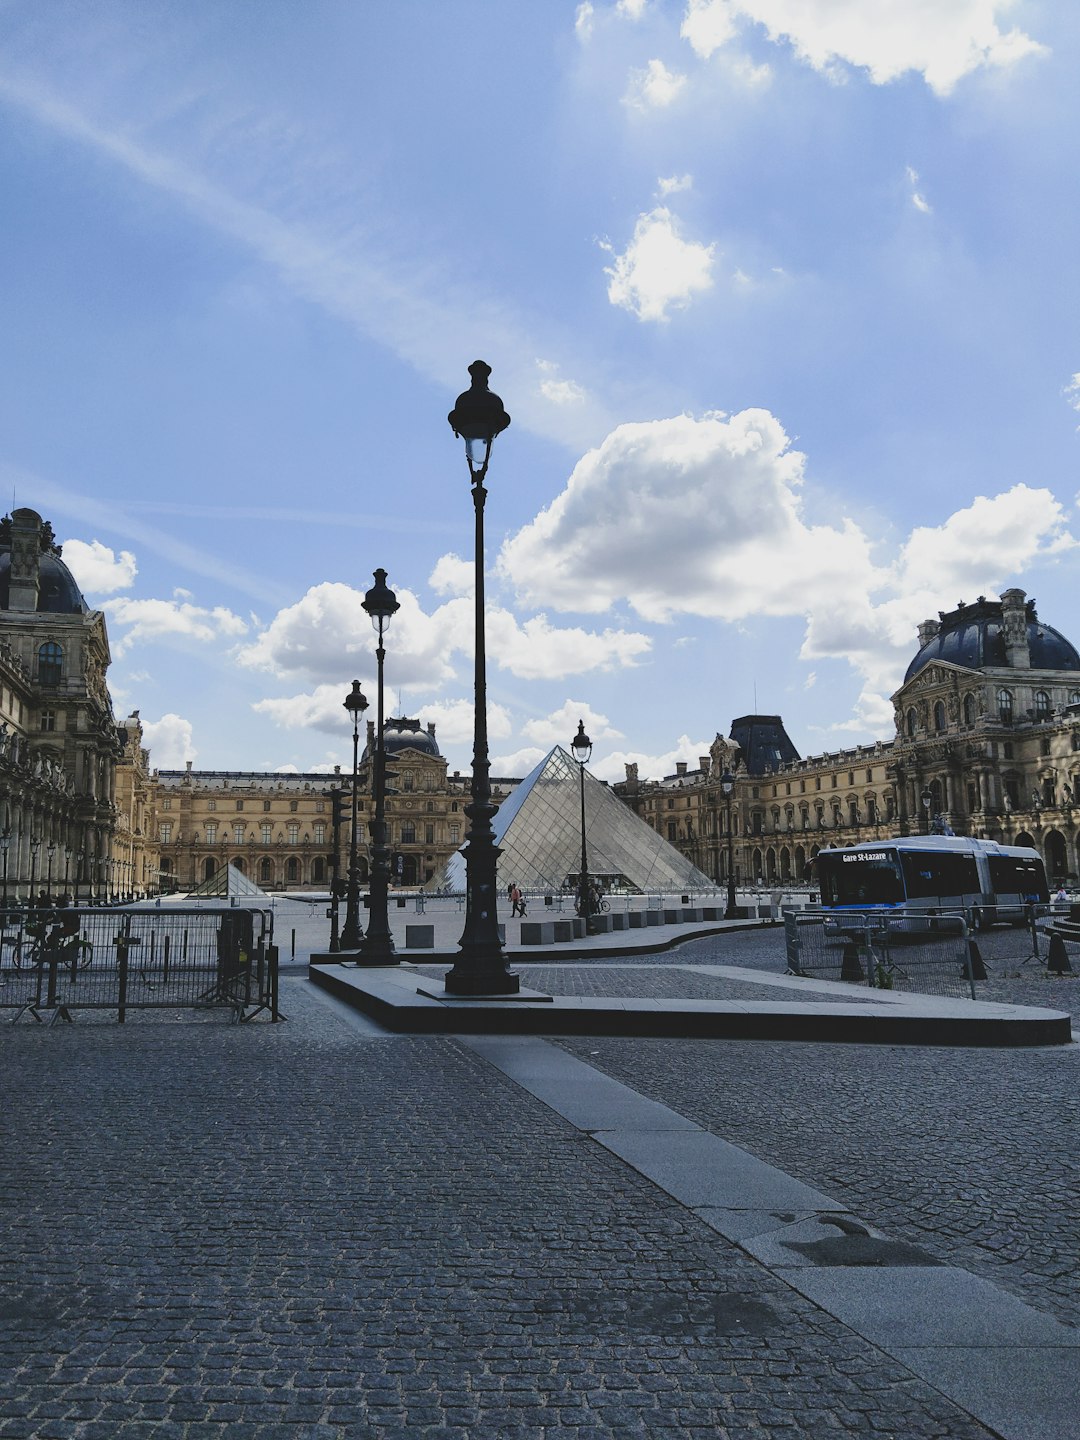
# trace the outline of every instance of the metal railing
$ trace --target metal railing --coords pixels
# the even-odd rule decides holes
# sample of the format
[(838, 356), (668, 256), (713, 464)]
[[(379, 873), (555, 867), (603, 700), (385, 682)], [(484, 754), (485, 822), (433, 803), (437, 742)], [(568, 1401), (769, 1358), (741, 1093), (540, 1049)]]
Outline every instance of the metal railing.
[(281, 1019), (278, 1002), (278, 953), (273, 943), (272, 912), (237, 908), (88, 909), (67, 907), (59, 909), (10, 911), (0, 914), (0, 1008), (15, 1010), (12, 1024), (25, 1016), (44, 1023), (71, 1020), (74, 1009), (115, 1010), (122, 1024), (129, 1009), (227, 1007), (236, 1021), (246, 1021), (265, 1011), (274, 1022)]
[(955, 998), (976, 998), (975, 978), (985, 978), (977, 951), (973, 951), (968, 923), (962, 914), (953, 912), (930, 916), (925, 912), (844, 912), (842, 916), (799, 913), (784, 916), (788, 972), (808, 978), (846, 982), (871, 988)]

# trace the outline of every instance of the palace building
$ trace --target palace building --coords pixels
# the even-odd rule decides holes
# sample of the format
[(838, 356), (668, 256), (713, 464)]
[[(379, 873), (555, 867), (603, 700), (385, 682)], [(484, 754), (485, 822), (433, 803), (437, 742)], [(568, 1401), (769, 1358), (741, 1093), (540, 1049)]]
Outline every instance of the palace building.
[[(1051, 880), (1075, 879), (1080, 871), (1078, 840), (1080, 773), (1080, 653), (1057, 629), (1043, 621), (1023, 590), (1009, 589), (996, 602), (983, 597), (920, 625), (918, 648), (894, 697), (894, 738), (801, 759), (778, 716), (746, 715), (732, 722), (729, 737), (718, 736), (695, 770), (679, 763), (673, 776), (643, 782), (632, 765), (615, 789), (629, 805), (716, 882), (724, 884), (731, 869), (739, 883), (773, 885), (802, 881), (820, 848), (933, 830), (1034, 846), (1043, 857)], [(729, 802), (720, 783), (726, 771), (735, 781)]]

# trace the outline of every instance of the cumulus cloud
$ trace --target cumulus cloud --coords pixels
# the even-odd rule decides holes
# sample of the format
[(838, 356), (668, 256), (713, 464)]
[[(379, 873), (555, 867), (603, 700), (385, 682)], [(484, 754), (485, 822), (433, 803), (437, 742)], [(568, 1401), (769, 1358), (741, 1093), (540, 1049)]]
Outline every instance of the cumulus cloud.
[(1001, 30), (998, 19), (1010, 8), (1011, 0), (893, 0), (869, 4), (867, 0), (689, 0), (681, 32), (699, 56), (707, 58), (734, 38), (741, 21), (762, 24), (772, 42), (788, 41), (801, 61), (826, 74), (834, 74), (841, 63), (866, 71), (874, 84), (884, 84), (912, 71), (922, 75), (927, 85), (940, 96), (947, 96), (961, 79), (981, 68), (1004, 68), (1030, 56), (1047, 53), (1046, 47), (1016, 28)]
[(643, 111), (667, 107), (674, 102), (686, 84), (686, 75), (672, 71), (659, 59), (651, 59), (645, 68), (632, 71), (624, 103), (633, 108)]
[(1075, 548), (1063, 508), (1050, 491), (1019, 484), (994, 497), (979, 497), (935, 526), (918, 526), (885, 564), (875, 560), (875, 539), (842, 515), (833, 525), (810, 524), (803, 514), (800, 490), (806, 458), (792, 448), (778, 419), (763, 409), (733, 415), (684, 416), (620, 426), (577, 464), (565, 488), (549, 507), (504, 544), (497, 566), (528, 601), (544, 596), (551, 607), (594, 614), (628, 602), (647, 620), (663, 623), (682, 613), (736, 623), (751, 616), (804, 616), (806, 627), (801, 659), (845, 659), (864, 678), (865, 690), (859, 704), (860, 726), (884, 713), (885, 697), (901, 678), (917, 623), (942, 607), (942, 592), (968, 598), (997, 592), (1039, 559), (1053, 559)]
[(247, 622), (225, 607), (204, 608), (183, 600), (135, 599), (121, 597), (101, 603), (101, 608), (108, 616), (112, 626), (128, 627), (113, 649), (114, 656), (119, 659), (137, 643), (160, 640), (169, 636), (203, 642), (235, 637), (247, 633)]
[(577, 730), (579, 721), (584, 724), (586, 732), (594, 744), (609, 739), (622, 738), (622, 732), (612, 726), (607, 716), (593, 710), (587, 702), (569, 699), (560, 708), (544, 717), (528, 721), (521, 728), (522, 737), (543, 746), (548, 750), (557, 743), (568, 750)]
[(92, 595), (110, 594), (129, 587), (133, 584), (137, 571), (135, 556), (124, 549), (118, 555), (110, 548), (98, 541), (85, 542), (78, 539), (69, 539), (62, 543), (63, 557), (81, 590)]
[(144, 744), (150, 753), (150, 764), (157, 769), (179, 769), (184, 767), (188, 761), (195, 761), (198, 753), (193, 744), (191, 722), (170, 711), (157, 721), (143, 721), (143, 732)]
[(666, 321), (669, 310), (685, 308), (696, 293), (710, 289), (714, 283), (712, 271), (716, 250), (715, 244), (706, 245), (682, 239), (677, 221), (667, 207), (660, 206), (638, 217), (632, 239), (624, 253), (615, 257), (612, 266), (604, 269), (609, 278), (608, 297), (612, 304), (629, 311), (642, 320)]
[(587, 399), (587, 392), (579, 383), (559, 377), (559, 368), (554, 362), (538, 360), (537, 365), (542, 377), (539, 386), (540, 394), (552, 403), (561, 406), (581, 404)]
[(617, 0), (616, 10), (618, 14), (634, 21), (641, 20), (647, 5), (647, 0)]
[(708, 754), (711, 740), (693, 740), (684, 733), (672, 749), (657, 755), (650, 755), (640, 751), (615, 751), (589, 766), (590, 772), (600, 779), (612, 783), (625, 780), (625, 767), (627, 763), (637, 763), (640, 777), (660, 777), (675, 773), (677, 762), (685, 761), (690, 769), (696, 769), (700, 757)]
[(595, 14), (594, 7), (590, 0), (583, 0), (583, 3), (579, 4), (575, 14), (575, 31), (579, 39), (584, 42), (591, 38), (595, 23)]
[(463, 560), (454, 553), (447, 553), (439, 558), (428, 579), (428, 584), (436, 593), (458, 596), (472, 596), (475, 588), (475, 562)]
[(1080, 371), (1072, 376), (1070, 381), (1064, 388), (1063, 393), (1069, 405), (1075, 410), (1080, 412)]
[[(458, 699), (422, 704), (418, 709), (418, 716), (423, 724), (434, 723), (440, 748), (445, 751), (446, 747), (471, 743), (474, 732), (474, 706), (472, 700)], [(503, 706), (492, 701), (489, 696), (487, 708), (488, 738), (493, 741), (503, 740), (512, 733), (513, 726), (510, 712)]]
[[(282, 610), (252, 643), (236, 652), (240, 664), (284, 678), (298, 676), (320, 683), (340, 683), (344, 664), (362, 678), (374, 670), (371, 626), (361, 607), (362, 593), (338, 582), (328, 582), (310, 589), (297, 603)], [(521, 679), (553, 679), (592, 671), (631, 666), (650, 650), (651, 642), (644, 634), (611, 628), (598, 632), (575, 627), (558, 628), (540, 614), (522, 621), (505, 608), (491, 604), (485, 613), (488, 661)], [(400, 608), (393, 621), (393, 645), (388, 648), (387, 683), (430, 691), (456, 678), (455, 657), (472, 662), (475, 634), (473, 598), (456, 596), (427, 615), (409, 590), (397, 590)], [(453, 557), (445, 557), (435, 568), (441, 585), (448, 589), (465, 582), (464, 566)]]
[(693, 176), (687, 172), (681, 175), (673, 175), (669, 177), (661, 177), (658, 181), (658, 193), (663, 197), (690, 190), (693, 186)]

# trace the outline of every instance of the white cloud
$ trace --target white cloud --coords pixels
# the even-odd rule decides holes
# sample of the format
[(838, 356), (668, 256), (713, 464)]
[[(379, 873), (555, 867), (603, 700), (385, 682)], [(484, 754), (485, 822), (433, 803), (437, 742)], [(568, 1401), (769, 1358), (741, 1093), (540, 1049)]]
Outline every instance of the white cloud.
[(144, 744), (150, 752), (151, 767), (158, 769), (182, 769), (188, 761), (195, 761), (198, 753), (192, 742), (192, 726), (191, 722), (170, 711), (155, 722), (143, 721), (143, 732)]
[(917, 623), (943, 606), (942, 592), (960, 597), (996, 593), (1040, 559), (1054, 559), (1076, 548), (1062, 506), (1049, 491), (1019, 484), (994, 497), (980, 497), (935, 525), (915, 528), (889, 564), (875, 562), (873, 538), (842, 514), (833, 525), (811, 525), (803, 517), (799, 492), (805, 457), (791, 449), (781, 424), (767, 410), (749, 410), (733, 416), (680, 417), (619, 427), (576, 465), (565, 489), (546, 510), (505, 543), (497, 565), (527, 601), (543, 597), (555, 608), (596, 613), (627, 602), (649, 621), (661, 622), (688, 613), (735, 623), (751, 616), (805, 616), (804, 660), (844, 659), (864, 678), (860, 716), (881, 715), (884, 698), (901, 679)]
[(921, 212), (927, 214), (932, 213), (932, 208), (929, 203), (918, 189), (919, 176), (917, 171), (909, 165), (906, 169), (906, 175), (911, 191), (911, 199), (913, 206)]
[(108, 594), (131, 587), (138, 572), (135, 557), (130, 551), (122, 550), (118, 555), (110, 548), (96, 540), (88, 543), (77, 539), (68, 539), (62, 545), (63, 559), (74, 576), (80, 589), (93, 595)]
[(114, 657), (120, 658), (137, 643), (159, 640), (171, 636), (204, 642), (243, 635), (248, 627), (244, 620), (226, 608), (219, 606), (208, 609), (183, 601), (151, 599), (138, 600), (124, 597), (103, 601), (101, 608), (110, 619), (110, 626), (127, 626), (127, 631), (113, 647)]
[(584, 42), (590, 39), (593, 33), (595, 21), (595, 13), (593, 4), (588, 0), (584, 0), (577, 8), (575, 16), (575, 31), (579, 39)]
[(625, 105), (643, 111), (667, 107), (674, 102), (686, 84), (686, 76), (668, 69), (660, 59), (651, 59), (644, 69), (632, 70), (630, 81), (624, 100)]
[(716, 247), (683, 240), (679, 233), (678, 223), (666, 207), (662, 206), (638, 217), (632, 239), (625, 252), (615, 257), (613, 266), (604, 269), (609, 278), (608, 297), (612, 304), (628, 310), (642, 320), (665, 321), (669, 308), (685, 308), (695, 293), (710, 289), (713, 284), (712, 269)]
[(641, 19), (644, 14), (648, 0), (617, 0), (616, 10), (618, 14), (636, 22)]
[(1080, 372), (1076, 372), (1072, 377), (1068, 385), (1064, 388), (1063, 393), (1069, 405), (1075, 410), (1080, 412)]
[(1028, 56), (1047, 53), (1047, 48), (1016, 28), (1002, 32), (998, 20), (1011, 6), (1011, 0), (842, 0), (689, 0), (681, 32), (700, 57), (707, 58), (733, 38), (740, 20), (761, 23), (772, 42), (789, 41), (799, 58), (825, 74), (835, 73), (838, 61), (868, 72), (873, 84), (885, 84), (910, 71), (921, 74), (929, 87), (942, 97), (949, 94), (961, 79), (981, 68), (1005, 68)]
[(447, 553), (439, 558), (428, 579), (428, 584), (437, 594), (472, 597), (475, 587), (475, 565), (473, 561), (467, 561), (452, 553)]
[(547, 754), (550, 749), (542, 749), (534, 747), (524, 747), (514, 752), (491, 757), (491, 766), (493, 774), (509, 777), (522, 778), (528, 775)]
[(587, 702), (568, 699), (560, 708), (544, 717), (527, 721), (521, 728), (522, 737), (546, 748), (544, 753), (557, 743), (568, 751), (577, 732), (579, 721), (584, 724), (586, 732), (594, 744), (605, 740), (622, 738), (622, 732), (612, 726), (607, 716), (593, 710)]
[(658, 181), (658, 192), (663, 197), (690, 190), (693, 186), (693, 176), (687, 172), (681, 175), (673, 175), (669, 177), (661, 177)]
[[(237, 651), (238, 663), (282, 677), (298, 676), (328, 684), (339, 684), (347, 669), (363, 678), (374, 673), (374, 644), (370, 623), (361, 607), (362, 593), (336, 581), (312, 587), (297, 603), (282, 610), (252, 643)], [(600, 632), (552, 626), (542, 613), (521, 622), (507, 609), (490, 604), (485, 612), (488, 661), (522, 679), (549, 679), (634, 665), (652, 646), (644, 634), (608, 628)], [(428, 691), (455, 679), (454, 657), (460, 656), (471, 664), (476, 630), (473, 598), (457, 595), (427, 615), (409, 590), (397, 590), (400, 609), (394, 617), (387, 642), (386, 683)], [(465, 567), (454, 557), (444, 557), (434, 572), (444, 589), (466, 583)]]
[[(441, 750), (445, 753), (447, 747), (471, 744), (474, 732), (474, 706), (471, 700), (442, 700), (418, 706), (417, 715), (423, 724), (434, 723), (436, 727), (436, 737)], [(503, 706), (492, 702), (489, 696), (487, 707), (488, 740), (495, 741), (506, 739), (512, 732), (513, 726), (510, 712)]]
[(616, 751), (589, 766), (590, 772), (600, 779), (612, 783), (625, 780), (625, 767), (627, 763), (637, 763), (640, 778), (658, 778), (675, 773), (677, 762), (686, 761), (689, 770), (697, 769), (699, 758), (708, 754), (711, 741), (692, 740), (684, 733), (671, 750), (657, 755), (649, 755), (640, 751)]
[(538, 360), (537, 366), (543, 377), (539, 386), (540, 394), (546, 399), (557, 405), (580, 405), (587, 399), (587, 392), (579, 383), (559, 377), (559, 367), (553, 362)]

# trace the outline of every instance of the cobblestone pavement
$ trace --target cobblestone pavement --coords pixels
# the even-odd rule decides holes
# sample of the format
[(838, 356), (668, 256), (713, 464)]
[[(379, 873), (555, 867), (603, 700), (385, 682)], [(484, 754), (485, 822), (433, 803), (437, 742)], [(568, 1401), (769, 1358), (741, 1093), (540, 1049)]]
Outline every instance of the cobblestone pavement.
[[(871, 1225), (984, 1277), (1069, 1324), (1080, 1325), (1080, 1161), (1076, 1141), (1080, 1119), (1080, 1046), (993, 1050), (634, 1039), (560, 1040), (568, 1050), (760, 1157), (843, 1201)], [(1002, 958), (990, 981), (977, 986), (980, 998), (1067, 1010), (1080, 1026), (1080, 978), (1058, 978)], [(669, 958), (687, 963), (732, 964), (775, 971), (783, 965), (783, 938), (775, 931), (754, 931), (690, 942)]]
[[(987, 1440), (989, 1432), (705, 1227), (695, 1216), (452, 1039), (371, 1037), (299, 979), (283, 982), (284, 1026), (163, 1023), (4, 1027), (0, 1049), (4, 1167), (0, 1176), (0, 1436), (53, 1440), (572, 1440), (655, 1436), (729, 1440), (856, 1436)], [(654, 1082), (684, 1074), (670, 1051), (655, 1052)], [(697, 1048), (698, 1066), (718, 1063)]]

